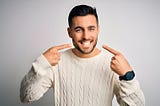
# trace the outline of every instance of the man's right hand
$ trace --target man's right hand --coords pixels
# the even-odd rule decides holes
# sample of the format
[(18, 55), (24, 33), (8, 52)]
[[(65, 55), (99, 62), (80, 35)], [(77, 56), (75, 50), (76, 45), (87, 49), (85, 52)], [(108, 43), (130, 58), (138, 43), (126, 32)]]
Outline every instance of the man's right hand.
[(54, 65), (55, 67), (56, 63), (57, 65), (60, 59), (60, 55), (59, 50), (65, 49), (66, 48), (70, 48), (71, 46), (71, 44), (62, 44), (64, 45), (55, 46), (50, 48), (46, 51), (43, 53), (43, 54), (48, 61), (53, 67)]

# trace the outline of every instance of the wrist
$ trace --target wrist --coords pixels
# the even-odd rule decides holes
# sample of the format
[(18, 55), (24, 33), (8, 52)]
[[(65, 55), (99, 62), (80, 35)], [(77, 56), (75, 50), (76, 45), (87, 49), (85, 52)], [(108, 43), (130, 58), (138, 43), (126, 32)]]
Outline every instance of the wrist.
[(121, 81), (122, 80), (128, 81), (132, 80), (135, 76), (135, 74), (133, 70), (126, 72), (123, 76), (119, 76), (119, 80)]

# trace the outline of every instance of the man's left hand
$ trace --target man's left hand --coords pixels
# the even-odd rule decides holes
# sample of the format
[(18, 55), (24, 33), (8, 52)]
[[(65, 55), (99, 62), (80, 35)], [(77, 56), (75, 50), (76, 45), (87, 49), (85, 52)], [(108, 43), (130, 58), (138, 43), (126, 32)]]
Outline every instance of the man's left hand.
[(130, 65), (124, 56), (118, 51), (106, 45), (103, 45), (102, 47), (114, 55), (111, 59), (111, 61), (110, 65), (111, 69), (115, 72), (120, 76), (122, 76), (126, 74), (126, 72), (133, 70), (132, 69)]

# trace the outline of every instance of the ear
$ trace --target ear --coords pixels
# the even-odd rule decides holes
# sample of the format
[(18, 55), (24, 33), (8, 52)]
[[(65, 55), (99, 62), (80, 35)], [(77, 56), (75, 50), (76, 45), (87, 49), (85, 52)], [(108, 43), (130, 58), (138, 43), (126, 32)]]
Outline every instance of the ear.
[(67, 28), (67, 29), (69, 37), (72, 38), (72, 32), (70, 27)]

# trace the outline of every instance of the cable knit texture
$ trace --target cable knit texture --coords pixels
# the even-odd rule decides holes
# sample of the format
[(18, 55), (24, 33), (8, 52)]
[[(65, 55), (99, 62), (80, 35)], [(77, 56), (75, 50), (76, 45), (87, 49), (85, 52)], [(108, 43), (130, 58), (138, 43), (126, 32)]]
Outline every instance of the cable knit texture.
[(57, 66), (52, 67), (48, 62), (44, 56), (42, 55), (34, 61), (31, 69), (28, 74), (26, 74), (21, 83), (20, 96), (22, 102), (31, 102), (37, 100), (42, 97), (45, 92), (51, 87), (53, 87), (55, 99), (55, 106), (112, 106), (112, 100), (115, 94), (117, 98), (118, 103), (122, 106), (144, 106), (144, 96), (136, 79), (134, 79), (131, 81), (119, 81), (118, 75), (113, 72), (110, 68), (110, 63), (111, 55), (107, 52), (101, 51), (97, 56), (90, 58), (80, 58), (73, 54), (71, 49), (68, 50), (61, 53), (61, 59)]

